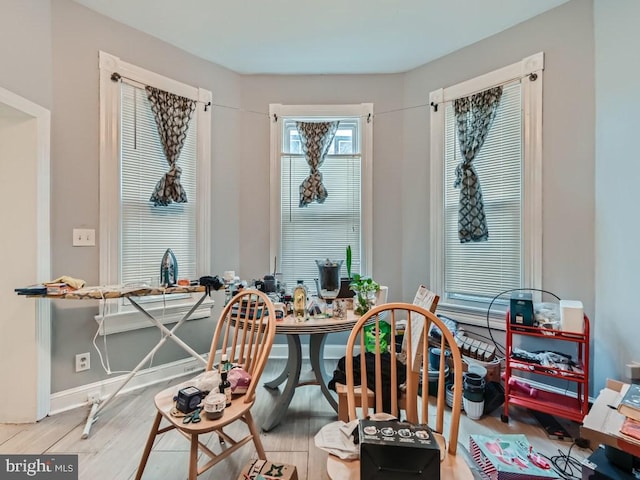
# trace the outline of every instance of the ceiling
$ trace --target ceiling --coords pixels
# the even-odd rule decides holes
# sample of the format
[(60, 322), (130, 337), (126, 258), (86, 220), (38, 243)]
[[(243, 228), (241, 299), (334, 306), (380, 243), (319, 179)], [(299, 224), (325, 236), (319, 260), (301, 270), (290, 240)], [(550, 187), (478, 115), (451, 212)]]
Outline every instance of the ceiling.
[(562, 0), (245, 0), (74, 0), (89, 8), (212, 62), (243, 74), (341, 74), (405, 72), (499, 32), (568, 1)]

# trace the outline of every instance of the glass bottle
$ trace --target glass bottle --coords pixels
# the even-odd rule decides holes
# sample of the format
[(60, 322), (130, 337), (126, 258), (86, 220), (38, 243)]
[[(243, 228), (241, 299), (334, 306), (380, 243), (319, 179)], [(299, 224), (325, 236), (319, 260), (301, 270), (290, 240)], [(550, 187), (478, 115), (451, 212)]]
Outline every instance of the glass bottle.
[(303, 280), (298, 280), (295, 288), (293, 294), (293, 311), (295, 318), (299, 321), (304, 321), (306, 318), (307, 292), (306, 286), (304, 284)]
[(221, 376), (222, 379), (219, 387), (220, 393), (224, 394), (226, 398), (226, 405), (227, 407), (231, 405), (232, 397), (231, 389), (231, 385), (228, 379), (228, 371), (222, 371)]
[(230, 369), (230, 363), (229, 363), (227, 354), (222, 354), (221, 357), (220, 368), (220, 372), (228, 372)]

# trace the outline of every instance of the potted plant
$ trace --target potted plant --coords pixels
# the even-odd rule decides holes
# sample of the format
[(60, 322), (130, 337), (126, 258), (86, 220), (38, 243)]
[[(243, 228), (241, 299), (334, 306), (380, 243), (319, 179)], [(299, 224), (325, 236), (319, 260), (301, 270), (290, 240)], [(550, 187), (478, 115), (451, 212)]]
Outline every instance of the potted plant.
[(354, 274), (353, 278), (350, 285), (350, 289), (356, 293), (356, 298), (354, 304), (354, 313), (361, 315), (365, 314), (368, 310), (374, 306), (376, 301), (376, 294), (380, 289), (380, 285), (371, 278), (358, 275), (359, 274)]
[(340, 279), (340, 289), (338, 294), (338, 298), (351, 298), (354, 296), (354, 292), (350, 288), (351, 283), (352, 279), (351, 273), (352, 259), (352, 252), (350, 244), (346, 249), (346, 260), (347, 276), (345, 279), (344, 277)]

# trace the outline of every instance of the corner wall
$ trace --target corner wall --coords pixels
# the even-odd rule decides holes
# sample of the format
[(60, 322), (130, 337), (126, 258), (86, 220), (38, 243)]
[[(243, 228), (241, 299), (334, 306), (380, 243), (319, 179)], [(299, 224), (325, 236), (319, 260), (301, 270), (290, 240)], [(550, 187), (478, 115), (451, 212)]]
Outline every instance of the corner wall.
[[(594, 42), (592, 1), (574, 0), (502, 32), (407, 73), (405, 79), (405, 106), (427, 104), (430, 91), (449, 86), (519, 61), (525, 57), (541, 51), (545, 54), (543, 97), (543, 288), (554, 292), (562, 298), (581, 300), (593, 325), (603, 321), (595, 311), (595, 194), (594, 131), (595, 119), (594, 96)], [(429, 181), (430, 121), (428, 107), (405, 110), (404, 128), (403, 211), (404, 218), (403, 261), (404, 300), (409, 301), (418, 283), (429, 284)], [(594, 335), (593, 344), (600, 340)], [(496, 337), (503, 338), (502, 331)]]
[(595, 364), (596, 392), (603, 387), (607, 378), (624, 379), (624, 365), (634, 360), (640, 362), (640, 345), (637, 338), (640, 316), (637, 303), (640, 271), (640, 254), (638, 250), (638, 238), (640, 234), (640, 217), (637, 194), (640, 183), (640, 158), (638, 154), (638, 111), (640, 107), (640, 59), (635, 51), (640, 43), (638, 24), (640, 17), (640, 3), (636, 0), (617, 0), (614, 7), (607, 0), (595, 0), (594, 8), (595, 26), (595, 59), (596, 149), (595, 156), (596, 178), (595, 188), (596, 208), (596, 295)]

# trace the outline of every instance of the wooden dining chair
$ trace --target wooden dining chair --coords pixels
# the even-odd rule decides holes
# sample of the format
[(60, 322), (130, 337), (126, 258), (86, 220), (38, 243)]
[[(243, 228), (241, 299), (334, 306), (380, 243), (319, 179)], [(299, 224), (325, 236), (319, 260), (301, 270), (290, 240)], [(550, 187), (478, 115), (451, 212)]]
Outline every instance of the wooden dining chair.
[[(384, 412), (408, 422), (428, 424), (435, 433), (446, 453), (441, 464), (441, 478), (473, 479), (471, 472), (463, 457), (456, 455), (462, 402), (463, 376), (462, 357), (453, 335), (438, 317), (423, 307), (407, 303), (388, 303), (374, 308), (360, 318), (352, 330), (346, 345), (346, 390), (349, 421)], [(430, 385), (428, 380), (429, 362), (427, 335), (433, 325), (441, 331), (439, 346), (442, 351), (449, 350), (451, 354), (448, 362), (445, 355), (440, 355), (437, 385)], [(359, 479), (359, 461), (346, 461), (329, 454), (327, 465), (328, 475), (334, 479)], [(390, 341), (386, 351), (380, 351), (380, 325), (384, 320), (391, 325), (391, 332), (396, 331), (396, 323), (401, 319), (407, 319), (403, 347), (399, 349), (394, 342)], [(450, 381), (454, 386), (453, 406), (448, 417), (448, 428), (445, 432), (446, 386), (446, 373), (449, 361), (454, 366)], [(353, 356), (365, 351), (364, 326), (372, 325), (375, 333), (376, 347), (375, 352)], [(419, 364), (412, 362), (411, 358), (420, 358)], [(430, 398), (432, 394), (436, 397), (435, 402)]]
[[(420, 284), (414, 300), (415, 305), (417, 301), (421, 302), (419, 304), (431, 312), (435, 313), (439, 300), (439, 296), (429, 290), (424, 286)], [(338, 419), (342, 421), (348, 421), (347, 393), (345, 384), (336, 383), (336, 392), (338, 396)], [(392, 332), (400, 332), (404, 333), (405, 325), (404, 327), (405, 322), (402, 321), (397, 324), (398, 330), (392, 330)], [(357, 388), (355, 393), (356, 403), (360, 407), (360, 400), (359, 396), (361, 392)], [(378, 302), (377, 305), (387, 303), (387, 292), (384, 292), (383, 300)]]
[[(203, 412), (199, 423), (183, 423), (184, 418), (172, 415), (174, 408), (174, 397), (183, 385), (171, 387), (157, 394), (154, 399), (157, 413), (143, 453), (135, 479), (140, 480), (144, 470), (156, 437), (169, 431), (174, 430), (186, 437), (190, 442), (190, 452), (188, 470), (188, 479), (193, 480), (247, 443), (253, 441), (259, 459), (266, 459), (259, 431), (252, 417), (250, 410), (255, 401), (256, 389), (268, 358), (275, 335), (275, 312), (273, 304), (265, 294), (256, 290), (244, 290), (233, 297), (223, 310), (217, 323), (210, 349), (206, 371), (219, 367), (221, 354), (226, 354), (230, 362), (241, 367), (251, 375), (251, 380), (245, 394), (234, 396), (230, 406), (226, 407), (221, 418), (214, 420), (209, 420)], [(221, 453), (216, 453), (199, 440), (199, 436), (214, 431), (223, 445)], [(240, 439), (235, 439), (222, 429), (236, 421), (242, 421), (248, 428), (248, 434)], [(201, 451), (207, 459), (206, 463), (199, 465), (198, 456)], [(163, 419), (168, 425), (161, 427)]]

